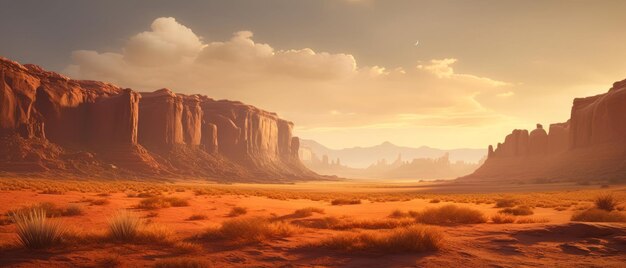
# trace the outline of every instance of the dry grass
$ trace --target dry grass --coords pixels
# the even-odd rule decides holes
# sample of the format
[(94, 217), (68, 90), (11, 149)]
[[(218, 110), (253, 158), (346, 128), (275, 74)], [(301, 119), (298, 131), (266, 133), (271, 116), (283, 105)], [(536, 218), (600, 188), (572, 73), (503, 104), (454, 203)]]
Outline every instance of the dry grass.
[(213, 267), (206, 260), (197, 258), (181, 257), (183, 258), (174, 258), (157, 260), (154, 266), (156, 268), (204, 268)]
[(74, 204), (71, 204), (64, 208), (59, 207), (55, 204), (51, 202), (41, 202), (35, 204), (24, 206), (20, 208), (11, 210), (7, 213), (8, 215), (17, 214), (27, 214), (35, 210), (39, 210), (44, 211), (47, 217), (75, 216), (84, 214), (82, 207)]
[(545, 223), (550, 222), (550, 220), (546, 218), (527, 217), (520, 217), (516, 219), (516, 224), (524, 224), (541, 223)]
[(444, 245), (442, 232), (432, 227), (417, 225), (395, 229), (390, 231), (382, 232), (367, 232), (336, 235), (321, 241), (311, 246), (322, 247), (335, 250), (354, 251), (370, 251), (392, 253), (415, 252), (435, 251), (441, 249)]
[(510, 208), (506, 208), (499, 211), (501, 213), (507, 214), (511, 214), (517, 216), (525, 216), (534, 214), (533, 209), (527, 206), (516, 206), (518, 207)]
[(519, 201), (514, 199), (497, 199), (496, 202), (495, 207), (498, 208), (506, 208), (513, 207), (519, 204)]
[(106, 205), (110, 204), (110, 201), (107, 199), (98, 199), (90, 201), (90, 204), (93, 205), (99, 206)]
[(74, 204), (71, 204), (67, 206), (63, 212), (63, 216), (76, 216), (83, 215), (84, 213), (84, 211), (82, 207), (78, 205)]
[(513, 223), (516, 221), (516, 217), (514, 216), (509, 215), (501, 213), (499, 213), (491, 217), (492, 222), (496, 224), (506, 224)]
[(194, 214), (192, 215), (188, 218), (186, 219), (189, 221), (203, 220), (207, 219), (207, 216), (203, 214)]
[(597, 197), (594, 203), (596, 208), (607, 211), (611, 211), (615, 210), (619, 203), (613, 195), (608, 194)]
[(312, 207), (307, 207), (301, 209), (295, 210), (293, 214), (290, 215), (293, 217), (298, 218), (302, 218), (311, 216), (315, 213), (322, 214), (324, 214), (324, 209)]
[(114, 240), (121, 241), (129, 241), (134, 240), (137, 236), (138, 231), (142, 223), (140, 219), (134, 214), (126, 210), (120, 210), (113, 215), (109, 220), (108, 224), (109, 230), (109, 237)]
[(417, 213), (416, 218), (415, 216), (417, 222), (427, 224), (443, 225), (456, 224), (471, 224), (484, 223), (487, 219), (481, 211), (465, 207), (461, 207), (454, 205), (446, 205), (438, 208), (428, 208), (421, 212)]
[(19, 243), (25, 247), (31, 249), (35, 249), (48, 248), (61, 242), (62, 235), (64, 234), (66, 229), (63, 226), (59, 221), (51, 221), (47, 219), (46, 211), (41, 209), (35, 209), (28, 211), (23, 211), (12, 215), (13, 221), (15, 222)]
[(297, 228), (283, 221), (271, 221), (267, 218), (259, 217), (248, 217), (246, 218), (240, 218), (224, 221), (220, 227), (214, 228), (210, 228), (200, 237), (212, 240), (227, 240), (233, 243), (245, 243), (260, 242), (275, 238), (278, 238), (290, 236), (296, 232)]
[(331, 216), (321, 218), (293, 221), (292, 223), (302, 227), (320, 229), (346, 230), (357, 229), (390, 229), (407, 226), (415, 224), (415, 220), (410, 218), (373, 219), (363, 219), (339, 218)]
[(350, 205), (361, 204), (361, 200), (360, 199), (356, 199), (338, 198), (340, 199), (335, 199), (331, 201), (331, 204), (334, 205)]
[(230, 217), (236, 217), (247, 214), (247, 208), (243, 207), (240, 207), (236, 206), (238, 207), (233, 207), (230, 212), (229, 212), (227, 216)]
[(405, 212), (399, 209), (395, 209), (387, 216), (390, 218), (404, 218), (412, 216), (407, 212)]
[(152, 210), (150, 209), (156, 209), (172, 207), (182, 207), (189, 206), (188, 200), (176, 197), (167, 197), (156, 196), (152, 197), (149, 197), (141, 200), (136, 208)]
[(572, 217), (571, 221), (594, 222), (626, 222), (626, 214), (618, 211), (608, 211), (596, 208), (592, 208), (587, 210), (580, 212), (575, 213)]

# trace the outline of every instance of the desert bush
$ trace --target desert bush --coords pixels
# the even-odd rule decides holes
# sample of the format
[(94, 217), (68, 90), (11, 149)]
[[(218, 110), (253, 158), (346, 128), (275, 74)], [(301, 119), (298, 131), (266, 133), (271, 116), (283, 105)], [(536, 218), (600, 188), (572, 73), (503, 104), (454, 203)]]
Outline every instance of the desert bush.
[(293, 217), (300, 218), (308, 217), (313, 215), (313, 213), (325, 214), (324, 213), (324, 209), (312, 207), (308, 207), (300, 209), (299, 209), (295, 211), (294, 212), (292, 215)]
[(334, 205), (350, 205), (361, 204), (361, 200), (359, 199), (354, 199), (338, 198), (340, 199), (335, 199), (331, 201), (331, 204)]
[(497, 214), (492, 216), (491, 219), (493, 223), (498, 224), (504, 224), (513, 223), (516, 221), (516, 217), (507, 214), (499, 213)]
[(66, 207), (63, 212), (63, 216), (76, 216), (83, 215), (84, 213), (83, 208), (80, 206), (75, 204), (71, 204)]
[(495, 207), (498, 208), (504, 208), (513, 207), (519, 204), (519, 201), (514, 199), (497, 199), (496, 202)]
[(220, 228), (209, 228), (201, 237), (212, 240), (228, 240), (235, 243), (260, 242), (268, 239), (284, 237), (290, 236), (297, 231), (297, 228), (283, 221), (270, 221), (269, 219), (261, 217), (250, 217), (246, 218), (240, 218), (224, 221)]
[(154, 267), (157, 268), (205, 268), (212, 267), (208, 262), (202, 259), (185, 257), (177, 258), (165, 259), (157, 260)]
[(120, 210), (113, 215), (108, 221), (109, 233), (109, 237), (115, 240), (122, 241), (130, 241), (136, 238), (139, 229), (141, 224), (141, 220), (134, 214), (126, 210)]
[(609, 211), (601, 209), (596, 208), (592, 208), (587, 210), (580, 212), (574, 214), (571, 219), (572, 221), (595, 222), (626, 222), (626, 216), (624, 213), (617, 211)]
[(39, 193), (42, 194), (59, 195), (65, 194), (64, 193), (64, 192), (58, 189), (46, 189)]
[(189, 202), (188, 200), (176, 197), (169, 197), (165, 198), (166, 203), (167, 202), (173, 207), (184, 207), (189, 206)]
[(415, 220), (408, 218), (375, 219), (361, 219), (339, 218), (332, 216), (320, 218), (295, 221), (291, 222), (302, 227), (321, 229), (348, 230), (355, 229), (390, 229), (407, 226), (415, 224)]
[(416, 217), (417, 222), (427, 224), (436, 224), (440, 225), (451, 224), (473, 224), (486, 222), (486, 218), (482, 212), (474, 209), (463, 207), (459, 207), (455, 205), (446, 205), (438, 208), (429, 208), (417, 214)]
[(438, 199), (432, 199), (428, 202), (431, 203), (439, 203), (442, 202)]
[(516, 222), (518, 224), (524, 224), (541, 223), (545, 223), (549, 222), (549, 219), (545, 218), (524, 217), (519, 217)]
[(517, 216), (523, 216), (530, 215), (534, 214), (533, 209), (527, 206), (516, 206), (518, 207), (510, 208), (506, 208), (499, 211), (500, 213), (516, 215)]
[(618, 204), (618, 202), (614, 196), (610, 195), (604, 195), (597, 197), (594, 202), (596, 208), (607, 211), (611, 211), (615, 210), (615, 209)]
[(110, 201), (107, 199), (95, 199), (97, 200), (93, 200), (89, 203), (92, 205), (96, 205), (98, 206), (110, 204)]
[(203, 214), (194, 214), (192, 215), (188, 218), (187, 219), (188, 221), (203, 220), (207, 219), (207, 216)]
[(158, 196), (146, 198), (141, 200), (137, 206), (137, 208), (144, 209), (155, 209), (173, 207), (180, 207), (189, 206), (188, 200), (176, 197), (165, 197)]
[(410, 214), (401, 210), (397, 209), (396, 209), (390, 213), (391, 214), (387, 216), (390, 218), (401, 218), (410, 217)]
[(60, 222), (56, 221), (51, 221), (47, 219), (46, 211), (42, 209), (35, 209), (28, 211), (23, 211), (11, 215), (12, 218), (16, 225), (18, 240), (24, 247), (31, 249), (38, 249), (50, 247), (60, 242), (65, 230)]
[(237, 217), (243, 215), (247, 213), (247, 208), (243, 207), (233, 207), (229, 213), (228, 214), (229, 217)]
[(136, 242), (154, 244), (168, 245), (172, 245), (176, 243), (174, 237), (174, 233), (170, 229), (165, 226), (157, 224), (143, 224), (140, 221), (136, 230), (135, 241)]
[(362, 250), (397, 253), (406, 252), (420, 252), (440, 250), (443, 246), (443, 234), (439, 230), (432, 227), (417, 225), (416, 225), (384, 232), (366, 232), (355, 234), (346, 234), (336, 235), (325, 239), (314, 245), (336, 250), (344, 250), (349, 251)]

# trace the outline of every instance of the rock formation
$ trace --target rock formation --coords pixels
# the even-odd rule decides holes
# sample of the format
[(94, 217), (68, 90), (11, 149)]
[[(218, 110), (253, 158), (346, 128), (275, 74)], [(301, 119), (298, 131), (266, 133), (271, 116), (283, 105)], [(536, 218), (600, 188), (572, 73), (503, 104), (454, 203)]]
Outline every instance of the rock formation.
[(140, 93), (102, 82), (73, 80), (58, 74), (46, 71), (35, 65), (22, 65), (0, 57), (0, 156), (0, 172), (28, 172), (53, 171), (79, 174), (104, 175), (116, 174), (138, 176), (198, 176), (218, 179), (239, 180), (276, 181), (298, 179), (315, 179), (320, 177), (304, 167), (297, 156), (299, 143), (297, 138), (292, 137), (292, 123), (281, 119), (275, 114), (239, 102), (214, 100), (204, 96), (176, 94), (166, 88), (147, 93)]
[(505, 138), (504, 143), (498, 145), (495, 150), (490, 146), (488, 158), (484, 165), (471, 175), (461, 178), (463, 180), (503, 180), (526, 181), (531, 180), (543, 182), (548, 181), (582, 181), (597, 180), (626, 181), (626, 79), (615, 83), (607, 93), (591, 97), (574, 99), (570, 121), (563, 123), (551, 124), (547, 134), (540, 124), (530, 134), (525, 130), (515, 130)]

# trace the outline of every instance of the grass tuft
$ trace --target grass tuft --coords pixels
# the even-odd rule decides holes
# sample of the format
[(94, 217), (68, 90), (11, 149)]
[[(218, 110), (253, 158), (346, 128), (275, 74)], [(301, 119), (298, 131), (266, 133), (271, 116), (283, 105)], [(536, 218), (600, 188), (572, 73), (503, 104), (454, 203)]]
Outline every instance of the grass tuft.
[(59, 243), (63, 234), (64, 234), (65, 230), (61, 223), (57, 221), (49, 221), (47, 218), (46, 211), (42, 209), (34, 209), (27, 212), (22, 212), (10, 215), (12, 218), (16, 225), (18, 240), (24, 247), (31, 249), (38, 249), (47, 248)]
[(443, 235), (441, 231), (432, 227), (417, 225), (401, 228), (383, 232), (365, 232), (354, 234), (346, 234), (336, 235), (325, 239), (314, 245), (335, 250), (354, 251), (370, 251), (394, 253), (435, 251), (443, 248)]
[(109, 220), (108, 224), (109, 230), (109, 237), (115, 240), (120, 241), (130, 241), (136, 238), (138, 233), (138, 230), (141, 224), (141, 220), (137, 216), (130, 212), (126, 210), (120, 210), (113, 215)]
[(331, 204), (334, 205), (352, 205), (361, 204), (361, 200), (360, 199), (356, 199), (338, 198), (340, 199), (335, 199), (331, 201)]
[(481, 211), (469, 208), (456, 206), (457, 205), (447, 205), (437, 208), (429, 208), (417, 213), (415, 218), (419, 223), (440, 225), (455, 224), (474, 224), (486, 222), (486, 218)]
[(228, 212), (228, 217), (237, 217), (242, 215), (247, 214), (247, 208), (243, 207), (233, 207), (229, 213)]
[(618, 202), (614, 196), (609, 194), (605, 195), (603, 195), (596, 198), (594, 202), (596, 207), (596, 208), (607, 211), (611, 211), (615, 210), (618, 204)]
[(575, 213), (572, 217), (571, 221), (594, 222), (626, 222), (626, 216), (624, 213), (617, 211), (609, 211), (601, 209), (596, 208), (592, 208), (587, 210), (580, 212)]
[(291, 235), (297, 231), (297, 228), (283, 221), (278, 221), (274, 222), (262, 217), (249, 217), (245, 218), (240, 218), (224, 221), (220, 227), (208, 229), (201, 237), (212, 240), (228, 240), (235, 243), (244, 243), (261, 242), (269, 239), (276, 238), (286, 237)]
[(501, 213), (514, 215), (519, 216), (525, 216), (534, 214), (533, 209), (527, 206), (516, 206), (518, 207), (510, 208), (506, 208), (499, 211)]

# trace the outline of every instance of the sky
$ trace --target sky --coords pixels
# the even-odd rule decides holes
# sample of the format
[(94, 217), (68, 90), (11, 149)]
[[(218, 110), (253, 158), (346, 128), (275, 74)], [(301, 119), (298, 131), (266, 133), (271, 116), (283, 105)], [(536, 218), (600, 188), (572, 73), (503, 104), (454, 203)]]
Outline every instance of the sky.
[(78, 79), (102, 80), (141, 91), (150, 91), (166, 87), (180, 93), (206, 95), (218, 99), (239, 100), (273, 112), (295, 123), (295, 135), (317, 141), (331, 148), (375, 145), (386, 141), (405, 146), (428, 146), (442, 148), (483, 148), (501, 141), (515, 128), (533, 129), (536, 123), (549, 124), (568, 120), (573, 98), (605, 93), (613, 82), (626, 78), (626, 21), (623, 17), (626, 1), (520, 1), (498, 0), (463, 1), (358, 0), (172, 1), (149, 0), (125, 1), (16, 1), (0, 0), (0, 55), (22, 63), (33, 63)]

